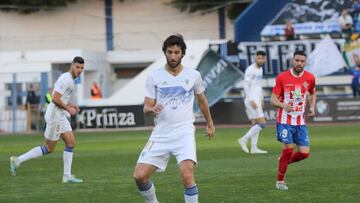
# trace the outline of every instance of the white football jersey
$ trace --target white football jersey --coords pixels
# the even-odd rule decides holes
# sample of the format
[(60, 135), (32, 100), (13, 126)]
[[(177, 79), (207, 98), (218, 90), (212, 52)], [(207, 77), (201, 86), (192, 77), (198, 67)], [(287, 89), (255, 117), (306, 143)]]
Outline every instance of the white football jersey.
[(262, 84), (263, 75), (263, 71), (262, 67), (258, 68), (257, 68), (255, 63), (254, 63), (247, 68), (245, 72), (244, 87), (245, 94), (246, 98), (247, 101), (251, 101), (253, 100), (259, 102), (263, 99)]
[(199, 72), (193, 69), (184, 67), (182, 71), (176, 76), (173, 75), (166, 71), (165, 67), (155, 70), (148, 76), (145, 89), (145, 97), (155, 99), (157, 104), (161, 104), (164, 108), (161, 113), (156, 116), (154, 120), (155, 125), (150, 139), (155, 140), (166, 140), (171, 139), (171, 134), (165, 133), (168, 132), (185, 127), (193, 126), (195, 119), (193, 111), (194, 100), (195, 94), (201, 94), (205, 89), (201, 76)]
[[(68, 104), (71, 99), (72, 95), (75, 86), (74, 81), (70, 72), (66, 72), (61, 75), (55, 83), (54, 88), (52, 94), (56, 91), (62, 94), (61, 99), (62, 100), (64, 104)], [(45, 117), (46, 122), (49, 122), (63, 120), (67, 118), (65, 117), (70, 117), (70, 114), (64, 109), (57, 107), (52, 101), (48, 106), (46, 110)]]

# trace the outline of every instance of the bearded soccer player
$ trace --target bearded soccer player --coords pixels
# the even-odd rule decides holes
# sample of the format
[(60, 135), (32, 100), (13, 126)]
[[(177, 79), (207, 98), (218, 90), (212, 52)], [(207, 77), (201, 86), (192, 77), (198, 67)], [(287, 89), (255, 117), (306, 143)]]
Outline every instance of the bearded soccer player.
[(267, 151), (259, 149), (257, 146), (259, 135), (262, 129), (266, 127), (266, 122), (263, 110), (264, 101), (263, 96), (262, 89), (263, 69), (262, 67), (265, 62), (265, 58), (266, 54), (264, 51), (258, 51), (256, 54), (255, 62), (246, 69), (245, 74), (244, 83), (245, 99), (244, 103), (246, 108), (246, 112), (248, 117), (252, 122), (253, 125), (242, 138), (238, 139), (238, 141), (242, 149), (245, 153), (249, 153), (249, 149), (247, 147), (247, 143), (251, 138), (251, 154), (266, 154)]
[(16, 176), (17, 170), (23, 162), (27, 161), (34, 158), (41, 157), (53, 152), (59, 139), (61, 138), (65, 144), (63, 155), (64, 172), (62, 181), (65, 183), (80, 183), (84, 181), (75, 177), (71, 172), (73, 157), (73, 153), (76, 143), (75, 136), (70, 124), (70, 115), (75, 116), (80, 110), (77, 105), (70, 103), (70, 101), (75, 92), (75, 79), (78, 78), (84, 69), (84, 58), (77, 56), (73, 60), (69, 71), (61, 75), (55, 83), (52, 95), (52, 99), (46, 110), (45, 116), (46, 126), (44, 134), (45, 140), (45, 144), (34, 148), (23, 154), (18, 157), (14, 156), (10, 157), (10, 170), (12, 176)]
[(215, 129), (204, 91), (205, 89), (200, 73), (192, 68), (183, 67), (181, 61), (185, 54), (186, 49), (186, 45), (181, 35), (171, 35), (163, 42), (163, 50), (167, 63), (162, 67), (153, 71), (148, 77), (146, 84), (144, 106), (143, 110), (146, 115), (153, 115), (155, 124), (148, 142), (143, 149), (140, 155), (135, 168), (134, 177), (137, 186), (146, 203), (158, 203), (155, 191), (155, 187), (150, 178), (155, 171), (165, 171), (171, 155), (175, 156), (184, 188), (184, 203), (198, 203), (198, 188), (195, 182), (195, 166), (197, 162), (195, 136), (194, 115), (193, 111), (194, 99), (197, 99), (200, 108), (207, 122), (206, 134), (210, 140), (215, 134)]
[[(292, 67), (288, 70), (283, 72), (276, 77), (276, 83), (272, 91), (271, 102), (277, 108), (277, 121), (276, 128), (277, 140), (283, 144), (281, 156), (280, 155), (278, 166), (278, 175), (276, 184), (276, 188), (280, 190), (287, 190), (288, 188), (285, 183), (285, 176), (288, 165), (305, 159), (309, 156), (309, 139), (306, 125), (305, 124), (305, 111), (307, 99), (309, 95), (309, 112), (308, 116), (315, 116), (315, 110), (316, 97), (315, 86), (315, 78), (313, 74), (304, 70), (307, 56), (303, 51), (295, 51), (292, 61)], [(293, 146), (295, 143), (297, 146), (297, 152), (294, 153)]]

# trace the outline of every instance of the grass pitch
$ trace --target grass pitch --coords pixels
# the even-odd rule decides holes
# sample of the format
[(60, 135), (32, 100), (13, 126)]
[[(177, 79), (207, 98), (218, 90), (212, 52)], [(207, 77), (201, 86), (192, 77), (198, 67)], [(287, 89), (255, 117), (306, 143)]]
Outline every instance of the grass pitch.
[[(199, 200), (203, 203), (271, 202), (360, 202), (360, 125), (351, 125), (339, 126), (309, 126), (309, 130), (311, 147), (309, 159), (289, 166), (286, 180), (290, 191), (279, 191), (274, 188), (277, 174), (277, 158), (280, 154), (281, 146), (275, 139), (275, 129), (271, 127), (264, 129), (261, 134), (259, 144), (261, 148), (269, 151), (268, 155), (251, 155), (243, 153), (236, 140), (246, 132), (249, 128), (227, 129), (217, 129), (216, 138), (210, 141), (205, 138), (201, 129), (197, 131), (198, 164), (196, 174), (196, 181), (199, 187)], [(9, 156), (14, 155), (19, 155), (42, 143), (42, 135), (0, 135), (0, 202), (114, 202), (129, 203), (144, 202), (137, 189), (132, 179), (133, 170), (140, 152), (147, 140), (150, 131), (132, 131), (130, 132), (116, 132), (76, 133), (78, 144), (75, 150), (72, 173), (85, 180), (83, 184), (63, 184), (61, 180), (63, 171), (62, 160), (63, 143), (59, 142), (55, 152), (47, 156), (26, 162), (19, 168), (17, 177), (11, 177), (9, 170)], [(158, 198), (161, 203), (174, 203), (183, 202), (183, 189), (174, 158), (172, 158), (165, 173), (156, 173), (152, 179), (155, 184)]]

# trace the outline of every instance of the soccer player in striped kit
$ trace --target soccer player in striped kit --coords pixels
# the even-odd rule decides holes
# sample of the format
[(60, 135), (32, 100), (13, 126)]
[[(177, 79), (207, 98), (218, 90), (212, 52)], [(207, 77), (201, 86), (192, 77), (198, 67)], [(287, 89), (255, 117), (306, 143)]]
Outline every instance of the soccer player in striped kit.
[[(295, 51), (292, 61), (292, 67), (288, 70), (283, 72), (276, 77), (276, 83), (272, 91), (271, 102), (277, 108), (277, 121), (276, 128), (277, 140), (283, 144), (281, 155), (279, 159), (278, 171), (278, 175), (276, 184), (276, 188), (280, 190), (287, 190), (288, 188), (284, 181), (287, 168), (289, 164), (306, 159), (309, 155), (309, 139), (307, 129), (305, 122), (305, 112), (307, 96), (309, 96), (309, 112), (308, 116), (314, 116), (315, 114), (316, 95), (315, 88), (315, 78), (313, 74), (304, 70), (306, 63), (306, 53), (302, 51)], [(293, 144), (297, 144), (297, 152), (294, 153)]]

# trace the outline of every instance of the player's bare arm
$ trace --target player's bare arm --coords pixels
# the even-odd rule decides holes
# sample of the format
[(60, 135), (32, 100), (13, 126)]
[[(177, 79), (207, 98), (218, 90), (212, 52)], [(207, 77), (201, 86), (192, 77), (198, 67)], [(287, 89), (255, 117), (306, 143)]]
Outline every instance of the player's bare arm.
[(161, 104), (156, 104), (156, 100), (148, 97), (145, 97), (144, 106), (143, 110), (144, 114), (149, 115), (156, 115), (160, 113), (162, 111), (163, 107)]
[(315, 116), (315, 110), (316, 98), (316, 94), (315, 92), (311, 95), (310, 93), (310, 105), (309, 112), (308, 116), (312, 117)]
[(207, 122), (207, 131), (206, 133), (209, 139), (211, 139), (215, 134), (215, 129), (211, 115), (208, 104), (206, 97), (204, 93), (205, 92), (201, 92), (203, 93), (197, 94), (197, 98), (200, 109), (204, 116)]
[(72, 115), (76, 115), (76, 114), (78, 111), (78, 109), (70, 105), (67, 105), (61, 100), (62, 94), (56, 91), (55, 91), (52, 96), (53, 97), (52, 100), (53, 103), (60, 108), (64, 109), (70, 113)]
[(291, 105), (287, 104), (284, 103), (279, 100), (279, 95), (275, 95), (277, 94), (272, 93), (271, 98), (271, 104), (276, 107), (285, 109), (288, 113), (289, 112), (293, 111), (293, 107)]
[(251, 100), (250, 103), (253, 109), (257, 109), (257, 105), (255, 101), (253, 100)]

